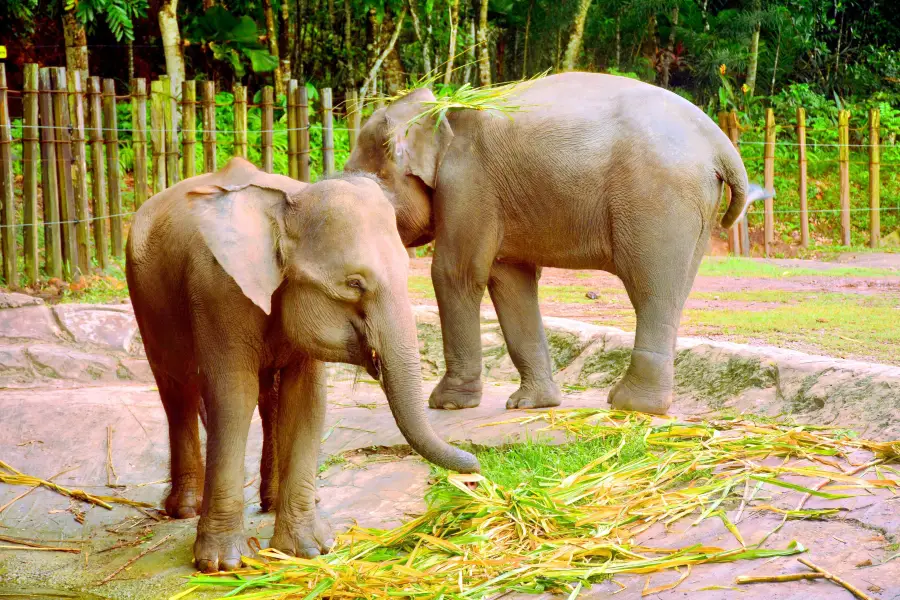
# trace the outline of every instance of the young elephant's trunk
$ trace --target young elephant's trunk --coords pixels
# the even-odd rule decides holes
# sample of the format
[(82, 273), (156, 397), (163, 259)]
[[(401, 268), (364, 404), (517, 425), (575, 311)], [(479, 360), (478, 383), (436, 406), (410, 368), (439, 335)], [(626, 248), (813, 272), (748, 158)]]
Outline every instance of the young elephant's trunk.
[(416, 332), (415, 321), (408, 304), (401, 309), (395, 305), (395, 310), (387, 322), (391, 323), (391, 333), (381, 332), (378, 352), (381, 364), (381, 379), (392, 413), (401, 432), (412, 448), (424, 458), (441, 467), (461, 473), (476, 473), (480, 471), (480, 465), (476, 457), (445, 442), (436, 435), (427, 418), (422, 390), (421, 369)]

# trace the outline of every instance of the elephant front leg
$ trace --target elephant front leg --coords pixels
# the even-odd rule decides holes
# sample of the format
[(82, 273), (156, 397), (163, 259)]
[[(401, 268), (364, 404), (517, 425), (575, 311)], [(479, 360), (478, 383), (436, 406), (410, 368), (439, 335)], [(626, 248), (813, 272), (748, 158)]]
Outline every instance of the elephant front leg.
[(460, 409), (477, 407), (480, 403), (482, 392), (482, 355), (480, 317), (480, 307), (490, 272), (490, 258), (475, 265), (462, 263), (458, 258), (449, 256), (437, 247), (432, 266), (432, 277), (438, 302), (446, 367), (444, 376), (429, 397), (429, 407), (437, 409)]
[(540, 313), (537, 293), (538, 275), (536, 266), (499, 263), (494, 263), (488, 287), (510, 355), (520, 375), (521, 386), (507, 401), (507, 409), (553, 407), (561, 403), (561, 393), (552, 379), (552, 364)]
[(205, 382), (203, 393), (206, 404), (208, 423), (207, 460), (203, 507), (193, 550), (196, 567), (203, 572), (238, 569), (241, 565), (243, 556), (250, 556), (251, 552), (243, 531), (243, 510), (244, 506), (243, 487), (245, 451), (251, 418), (258, 394), (257, 372), (248, 372), (235, 365), (219, 365), (212, 379)]
[(326, 407), (326, 385), (324, 363), (312, 360), (305, 360), (282, 371), (279, 385), (278, 448), (279, 476), (280, 481), (273, 538), (269, 546), (299, 557), (311, 558), (329, 551), (334, 542), (331, 529), (316, 507), (316, 486), (317, 465)]

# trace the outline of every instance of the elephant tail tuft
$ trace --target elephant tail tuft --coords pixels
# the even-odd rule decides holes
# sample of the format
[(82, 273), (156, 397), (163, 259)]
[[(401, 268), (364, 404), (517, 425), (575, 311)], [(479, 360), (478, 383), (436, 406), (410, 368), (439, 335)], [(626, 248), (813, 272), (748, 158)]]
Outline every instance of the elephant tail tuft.
[(729, 143), (728, 150), (719, 157), (719, 164), (718, 175), (732, 190), (730, 203), (721, 222), (722, 227), (728, 228), (741, 218), (750, 205), (756, 201), (774, 197), (775, 191), (766, 190), (758, 185), (748, 182), (746, 171), (739, 154)]

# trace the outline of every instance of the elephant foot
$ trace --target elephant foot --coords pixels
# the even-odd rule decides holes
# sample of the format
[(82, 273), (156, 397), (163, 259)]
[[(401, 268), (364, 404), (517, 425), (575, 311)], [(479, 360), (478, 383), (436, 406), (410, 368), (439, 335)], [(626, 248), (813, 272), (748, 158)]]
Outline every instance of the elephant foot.
[(183, 478), (181, 482), (173, 485), (172, 489), (166, 499), (164, 505), (166, 514), (171, 518), (176, 519), (186, 519), (193, 518), (199, 515), (202, 502), (202, 491), (203, 483), (193, 478)]
[(672, 403), (672, 388), (674, 365), (671, 357), (657, 353), (636, 350), (632, 354), (631, 363), (625, 375), (609, 392), (608, 401), (615, 410), (633, 411), (657, 415), (666, 415)]
[(290, 518), (277, 518), (273, 537), (270, 542), (270, 547), (301, 558), (311, 558), (328, 553), (334, 544), (334, 536), (331, 527), (325, 519), (318, 514), (318, 510), (314, 508), (300, 514), (299, 516)]
[(198, 533), (193, 550), (195, 564), (198, 570), (205, 573), (210, 573), (235, 570), (241, 568), (243, 555), (249, 557), (253, 555), (243, 530), (219, 532), (205, 532), (198, 529)]
[(453, 410), (478, 407), (480, 403), (482, 392), (482, 383), (480, 377), (467, 381), (460, 378), (450, 377), (446, 374), (432, 392), (429, 398), (429, 407), (436, 409)]
[(546, 380), (541, 382), (527, 384), (523, 383), (519, 389), (511, 395), (506, 404), (506, 409), (526, 409), (555, 407), (561, 404), (562, 397), (559, 389), (552, 380)]

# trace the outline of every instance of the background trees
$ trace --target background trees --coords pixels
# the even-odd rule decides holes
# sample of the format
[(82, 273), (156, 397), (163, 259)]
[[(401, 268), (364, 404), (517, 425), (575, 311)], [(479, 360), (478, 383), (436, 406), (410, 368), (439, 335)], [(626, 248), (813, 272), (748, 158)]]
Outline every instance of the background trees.
[(676, 91), (706, 108), (752, 106), (758, 96), (773, 95), (797, 85), (828, 98), (896, 98), (900, 91), (900, 15), (892, 0), (412, 0), (9, 0), (0, 5), (0, 39), (9, 47), (10, 75), (15, 81), (17, 64), (39, 61), (118, 78), (124, 87), (132, 76), (152, 77), (167, 71), (176, 84), (188, 76), (277, 84), (285, 73), (320, 87), (360, 88), (371, 78), (367, 90), (392, 91), (431, 72), (438, 85), (484, 84), (527, 77), (541, 72), (580, 69), (626, 72)]

